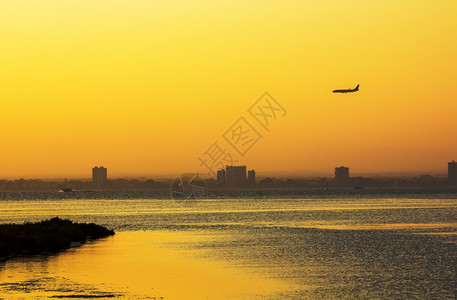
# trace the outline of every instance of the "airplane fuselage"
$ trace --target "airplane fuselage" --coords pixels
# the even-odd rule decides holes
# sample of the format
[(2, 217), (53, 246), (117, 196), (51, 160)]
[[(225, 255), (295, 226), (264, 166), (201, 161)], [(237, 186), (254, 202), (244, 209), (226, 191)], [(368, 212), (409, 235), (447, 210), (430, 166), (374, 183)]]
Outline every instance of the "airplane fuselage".
[(345, 89), (333, 90), (333, 93), (351, 93), (355, 92), (359, 90), (359, 85), (357, 85), (357, 87), (353, 89)]
[(345, 90), (334, 90), (333, 93), (351, 93), (356, 91), (352, 89), (347, 89)]

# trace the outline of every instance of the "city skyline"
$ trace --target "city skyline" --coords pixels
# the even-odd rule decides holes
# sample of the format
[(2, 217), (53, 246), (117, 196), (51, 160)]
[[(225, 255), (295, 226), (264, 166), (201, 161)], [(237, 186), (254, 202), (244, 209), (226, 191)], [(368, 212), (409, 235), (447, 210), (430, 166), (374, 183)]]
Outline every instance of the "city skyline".
[[(96, 166), (92, 168), (92, 178), (79, 180), (75, 179), (53, 180), (30, 179), (6, 180), (0, 179), (0, 190), (5, 192), (24, 191), (56, 191), (68, 193), (78, 192), (111, 191), (129, 191), (170, 192), (172, 196), (180, 197), (192, 191), (188, 196), (194, 193), (204, 193), (208, 191), (241, 190), (254, 190), (258, 191), (276, 189), (293, 192), (308, 190), (335, 191), (342, 190), (362, 190), (366, 189), (375, 190), (397, 189), (398, 191), (408, 189), (420, 190), (447, 189), (453, 190), (457, 185), (457, 162), (448, 162), (448, 171), (447, 176), (434, 176), (430, 174), (422, 174), (418, 176), (396, 176), (386, 177), (360, 176), (349, 171), (349, 167), (342, 166), (334, 168), (334, 177), (271, 177), (266, 174), (261, 174), (258, 178), (254, 169), (248, 171), (246, 165), (227, 165), (221, 169), (217, 170), (216, 177), (208, 177), (202, 176), (197, 173), (184, 173), (172, 178), (162, 178), (153, 180), (152, 178), (107, 178), (107, 168)], [(201, 192), (196, 192), (196, 188)]]
[[(161, 174), (145, 174), (126, 176), (113, 175), (109, 177), (112, 179), (171, 179), (180, 174), (199, 174), (200, 177), (206, 179), (213, 179), (220, 184), (226, 181), (226, 175), (228, 170), (234, 170), (242, 168), (245, 174), (245, 180), (252, 181), (252, 178), (264, 178), (268, 177), (287, 178), (300, 178), (304, 179), (308, 178), (331, 177), (341, 176), (344, 181), (352, 177), (383, 177), (387, 178), (402, 177), (414, 177), (428, 175), (439, 177), (446, 177), (451, 181), (457, 180), (457, 163), (453, 160), (446, 163), (447, 167), (440, 172), (428, 172), (424, 171), (412, 172), (386, 172), (382, 173), (370, 172), (366, 173), (351, 169), (350, 174), (349, 173), (350, 166), (337, 166), (326, 172), (317, 173), (295, 172), (279, 172), (275, 173), (267, 172), (256, 173), (254, 169), (248, 170), (246, 165), (227, 165), (213, 174), (194, 172), (188, 172)], [(24, 176), (14, 177), (0, 177), (0, 180), (34, 179), (55, 180), (89, 180), (99, 186), (108, 180), (107, 173), (107, 168), (102, 166), (91, 167), (91, 172), (78, 177), (74, 177), (65, 175), (52, 177), (28, 177)]]

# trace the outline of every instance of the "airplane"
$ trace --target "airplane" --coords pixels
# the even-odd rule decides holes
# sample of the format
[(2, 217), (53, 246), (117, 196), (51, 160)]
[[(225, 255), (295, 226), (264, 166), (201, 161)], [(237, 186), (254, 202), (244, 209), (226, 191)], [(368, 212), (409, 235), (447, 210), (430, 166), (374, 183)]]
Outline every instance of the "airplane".
[(359, 85), (357, 85), (356, 88), (352, 89), (345, 89), (337, 90), (333, 90), (333, 93), (350, 93), (355, 92), (359, 90)]

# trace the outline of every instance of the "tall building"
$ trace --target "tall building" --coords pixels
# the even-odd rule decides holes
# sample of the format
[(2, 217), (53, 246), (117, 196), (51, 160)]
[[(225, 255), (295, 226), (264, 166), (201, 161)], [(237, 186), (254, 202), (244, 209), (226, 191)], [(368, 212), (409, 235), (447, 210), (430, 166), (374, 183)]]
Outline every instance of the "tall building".
[(344, 184), (349, 182), (349, 168), (347, 167), (342, 166), (340, 167), (336, 167), (335, 170), (335, 183), (338, 184)]
[(246, 166), (226, 166), (225, 177), (226, 185), (229, 186), (244, 186), (246, 183)]
[(448, 179), (451, 184), (457, 185), (457, 162), (453, 161), (448, 163)]
[(252, 186), (255, 185), (256, 174), (254, 168), (253, 170), (249, 170), (248, 173), (248, 184)]
[(224, 184), (225, 182), (225, 170), (223, 169), (221, 169), (217, 171), (217, 183), (220, 184)]
[(106, 183), (107, 181), (107, 169), (102, 166), (98, 167), (94, 167), (92, 170), (92, 182), (95, 183), (96, 188), (98, 189), (102, 189)]

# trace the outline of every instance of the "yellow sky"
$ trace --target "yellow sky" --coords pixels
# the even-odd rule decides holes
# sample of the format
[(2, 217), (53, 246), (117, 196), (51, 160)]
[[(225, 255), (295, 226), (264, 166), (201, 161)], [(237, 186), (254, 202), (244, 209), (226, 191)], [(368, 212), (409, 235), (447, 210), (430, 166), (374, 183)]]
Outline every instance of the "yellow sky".
[[(216, 140), (241, 163), (262, 172), (293, 172), (330, 174), (335, 166), (348, 165), (352, 173), (397, 171), (446, 172), (446, 162), (457, 158), (457, 97), (457, 22), (455, 18), (457, 2), (453, 0), (423, 1), (302, 0), (292, 1), (161, 1), (41, 0), (37, 1), (0, 1), (0, 119), (1, 137), (0, 178), (35, 177), (89, 177), (92, 165), (104, 165), (111, 177), (206, 171), (197, 160)], [(243, 115), (263, 137), (242, 157), (225, 142), (221, 135)], [(267, 133), (246, 111), (266, 90), (288, 111), (286, 115), (272, 123)], [(359, 83), (360, 92), (344, 95), (331, 93), (335, 88), (352, 88)]]

